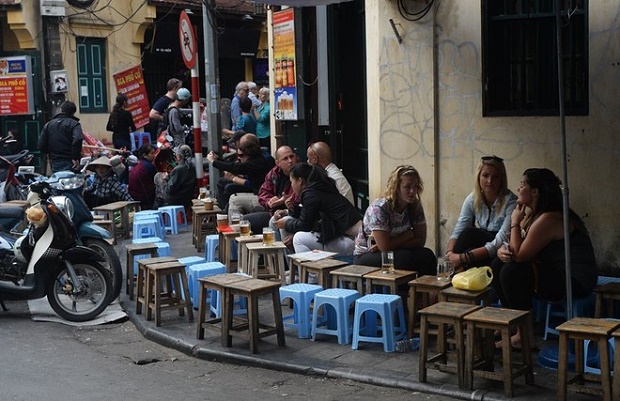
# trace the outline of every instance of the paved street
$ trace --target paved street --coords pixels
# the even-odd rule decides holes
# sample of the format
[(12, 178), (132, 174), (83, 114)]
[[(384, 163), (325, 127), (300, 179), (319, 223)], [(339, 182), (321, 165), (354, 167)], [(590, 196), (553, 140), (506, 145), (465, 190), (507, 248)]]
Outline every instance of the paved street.
[(1, 400), (33, 400), (68, 401), (124, 399), (139, 400), (238, 400), (249, 399), (272, 400), (305, 400), (310, 399), (333, 400), (373, 400), (380, 399), (403, 400), (449, 400), (450, 398), (370, 385), (352, 381), (280, 372), (252, 367), (218, 363), (192, 357), (145, 339), (129, 321), (101, 326), (77, 328), (56, 323), (35, 322), (30, 319), (25, 303), (8, 302), (9, 312), (0, 312), (0, 355), (3, 360)]

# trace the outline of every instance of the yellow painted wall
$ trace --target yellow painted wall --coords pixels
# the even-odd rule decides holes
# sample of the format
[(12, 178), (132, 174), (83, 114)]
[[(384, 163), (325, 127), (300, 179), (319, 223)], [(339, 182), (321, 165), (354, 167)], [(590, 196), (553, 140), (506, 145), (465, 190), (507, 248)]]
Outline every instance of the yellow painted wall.
[[(504, 158), (508, 171), (509, 186), (515, 193), (523, 170), (529, 167), (548, 167), (562, 177), (561, 131), (559, 117), (482, 118), (481, 4), (479, 0), (442, 1), (435, 14), (430, 13), (420, 22), (402, 20), (394, 1), (366, 2), (369, 130), (369, 166), (379, 166), (370, 170), (370, 199), (380, 196), (390, 172), (396, 165), (407, 163), (419, 168), (426, 185), (423, 199), (429, 230), (427, 245), (440, 254), (445, 253), (445, 245), (459, 214), (462, 201), (473, 188), (473, 179), (480, 156), (494, 154)], [(620, 23), (616, 17), (620, 14), (620, 3), (606, 1), (589, 3), (590, 36), (590, 116), (566, 118), (566, 131), (569, 157), (568, 180), (571, 207), (584, 219), (591, 233), (600, 266), (618, 269), (620, 256), (620, 207), (618, 201), (620, 180), (615, 167), (620, 151), (619, 137), (620, 119)], [(393, 21), (404, 42), (399, 45), (389, 19)]]
[(109, 113), (102, 114), (84, 113), (79, 112), (79, 89), (77, 82), (76, 37), (106, 38), (106, 57), (108, 108), (108, 113), (114, 104), (117, 92), (113, 78), (114, 74), (141, 63), (141, 53), (140, 48), (144, 39), (144, 30), (151, 24), (155, 17), (155, 7), (147, 5), (141, 0), (112, 0), (110, 7), (98, 9), (96, 17), (84, 10), (67, 8), (67, 14), (60, 26), (63, 58), (67, 73), (69, 84), (69, 90), (66, 94), (67, 99), (75, 102), (78, 106), (78, 113), (83, 129), (89, 132), (99, 139), (106, 138), (111, 142), (112, 133), (105, 130)]

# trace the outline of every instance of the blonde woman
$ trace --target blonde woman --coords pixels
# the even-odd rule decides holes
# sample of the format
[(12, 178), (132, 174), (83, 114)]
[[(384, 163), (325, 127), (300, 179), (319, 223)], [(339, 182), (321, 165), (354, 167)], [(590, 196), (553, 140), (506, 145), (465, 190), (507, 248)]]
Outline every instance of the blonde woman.
[(480, 161), (474, 182), (474, 190), (465, 198), (458, 220), (447, 245), (446, 257), (452, 262), (457, 270), (463, 270), (469, 267), (490, 265), (503, 243), (509, 241), (510, 229), (510, 216), (516, 205), (517, 196), (507, 188), (507, 174), (502, 158), (495, 156), (483, 156)]
[(418, 271), (419, 275), (436, 275), (436, 258), (433, 252), (425, 246), (427, 231), (425, 216), (420, 196), (423, 190), (423, 182), (417, 170), (413, 166), (404, 165), (396, 168), (390, 175), (384, 197), (375, 200), (367, 209), (355, 241), (354, 260), (355, 264), (381, 267), (381, 251), (394, 251), (394, 265), (396, 269), (411, 270)]

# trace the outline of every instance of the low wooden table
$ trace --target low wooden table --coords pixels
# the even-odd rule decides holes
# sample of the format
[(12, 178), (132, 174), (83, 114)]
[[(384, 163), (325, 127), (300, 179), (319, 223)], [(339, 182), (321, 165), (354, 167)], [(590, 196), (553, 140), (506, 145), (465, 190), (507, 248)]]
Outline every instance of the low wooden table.
[(114, 214), (119, 212), (121, 216), (121, 224), (119, 228), (119, 232), (123, 238), (129, 238), (131, 231), (129, 215), (130, 211), (140, 211), (140, 201), (117, 201), (109, 204), (93, 207), (93, 211), (99, 214), (103, 214), (105, 220), (110, 220), (115, 221)]
[(391, 294), (398, 295), (398, 287), (406, 284), (417, 277), (417, 271), (412, 271), (395, 269), (393, 273), (383, 274), (379, 268), (379, 270), (366, 274), (362, 277), (366, 280), (367, 291), (372, 293), (372, 286), (375, 285), (388, 287)]
[[(273, 277), (278, 279), (282, 285), (286, 285), (285, 268), (284, 260), (287, 248), (281, 241), (277, 241), (270, 245), (266, 246), (261, 243), (247, 243), (246, 247), (248, 251), (248, 274), (255, 278), (269, 278)], [(258, 259), (262, 254), (265, 266), (268, 273), (267, 275), (259, 275), (258, 264)]]
[(451, 286), (451, 281), (437, 280), (437, 276), (425, 275), (413, 280), (409, 282), (408, 311), (408, 317), (409, 321), (408, 330), (408, 337), (413, 338), (415, 331), (415, 319), (418, 307), (417, 302), (418, 293), (421, 295), (422, 307), (430, 306), (430, 295), (438, 295), (441, 291)]
[(480, 304), (487, 305), (491, 303), (493, 293), (489, 287), (479, 291), (461, 290), (451, 286), (440, 291), (439, 300), (445, 302), (457, 302), (471, 304)]
[[(250, 349), (252, 353), (258, 353), (258, 339), (268, 336), (276, 335), (278, 345), (285, 346), (285, 339), (282, 312), (279, 296), (280, 282), (275, 282), (251, 278), (247, 280), (236, 281), (225, 285), (225, 296), (222, 303), (222, 346), (231, 347), (233, 334), (241, 334), (240, 331), (247, 329), (249, 335)], [(274, 322), (274, 326), (260, 323), (258, 305), (259, 298), (264, 295), (270, 295), (273, 306)], [(233, 321), (234, 298), (235, 295), (247, 297), (247, 304), (248, 310), (247, 321), (235, 325)]]
[(136, 255), (148, 255), (152, 258), (156, 258), (158, 255), (158, 247), (156, 243), (143, 243), (141, 244), (130, 244), (126, 245), (126, 292), (129, 296), (130, 301), (134, 299), (134, 275), (133, 268)]
[(596, 287), (595, 286), (594, 291), (596, 295), (595, 314), (595, 318), (602, 318), (603, 311), (602, 313), (604, 302), (606, 305), (606, 311), (607, 313), (605, 317), (614, 317), (615, 313), (614, 309), (614, 302), (620, 300), (620, 282), (612, 282)]
[(353, 285), (362, 297), (367, 293), (364, 286), (364, 280), (363, 276), (369, 273), (375, 272), (381, 269), (376, 267), (359, 265), (350, 265), (338, 268), (330, 272), (332, 279), (332, 288), (339, 288), (339, 283), (341, 283), (343, 288), (351, 288)]
[(177, 262), (179, 260), (173, 257), (167, 256), (159, 257), (140, 259), (138, 261), (137, 291), (136, 302), (136, 314), (140, 314), (142, 310), (143, 303), (148, 310), (148, 300), (146, 297), (146, 281), (147, 277), (146, 270), (146, 266), (150, 264), (173, 262)]
[[(236, 282), (250, 279), (250, 277), (244, 275), (228, 273), (204, 277), (198, 279), (200, 287), (198, 298), (199, 299), (198, 310), (198, 322), (196, 335), (197, 339), (204, 339), (204, 329), (210, 327), (215, 327), (215, 325), (222, 323), (222, 317), (206, 318), (209, 307), (207, 304), (207, 290), (218, 291), (222, 293), (222, 300), (225, 299), (227, 285)], [(224, 336), (223, 327), (220, 324), (220, 332), (223, 339)]]
[(330, 288), (331, 280), (329, 280), (330, 272), (340, 267), (346, 266), (348, 263), (334, 259), (328, 258), (323, 260), (302, 262), (301, 264), (299, 280), (300, 283), (308, 283), (308, 274), (313, 273), (317, 274), (317, 283), (325, 289)]
[(218, 206), (214, 205), (213, 210), (205, 210), (203, 206), (196, 206), (192, 207), (192, 240), (198, 252), (202, 252), (205, 244), (205, 239), (207, 235), (217, 233), (216, 226), (216, 214), (221, 213), (221, 210)]
[(262, 243), (263, 238), (261, 233), (260, 235), (256, 235), (242, 236), (235, 237), (235, 241), (237, 242), (237, 262), (238, 270), (242, 272), (247, 274), (251, 274), (248, 263), (249, 263), (249, 252), (246, 244), (253, 243)]

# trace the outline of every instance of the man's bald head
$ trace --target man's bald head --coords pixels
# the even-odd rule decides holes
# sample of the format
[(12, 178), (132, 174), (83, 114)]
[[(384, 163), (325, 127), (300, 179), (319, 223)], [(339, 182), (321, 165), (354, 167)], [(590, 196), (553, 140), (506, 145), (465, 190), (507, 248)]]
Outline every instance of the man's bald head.
[(324, 142), (315, 142), (308, 147), (307, 152), (307, 158), (309, 164), (316, 164), (324, 168), (326, 168), (332, 161), (332, 153), (330, 148), (328, 144)]

